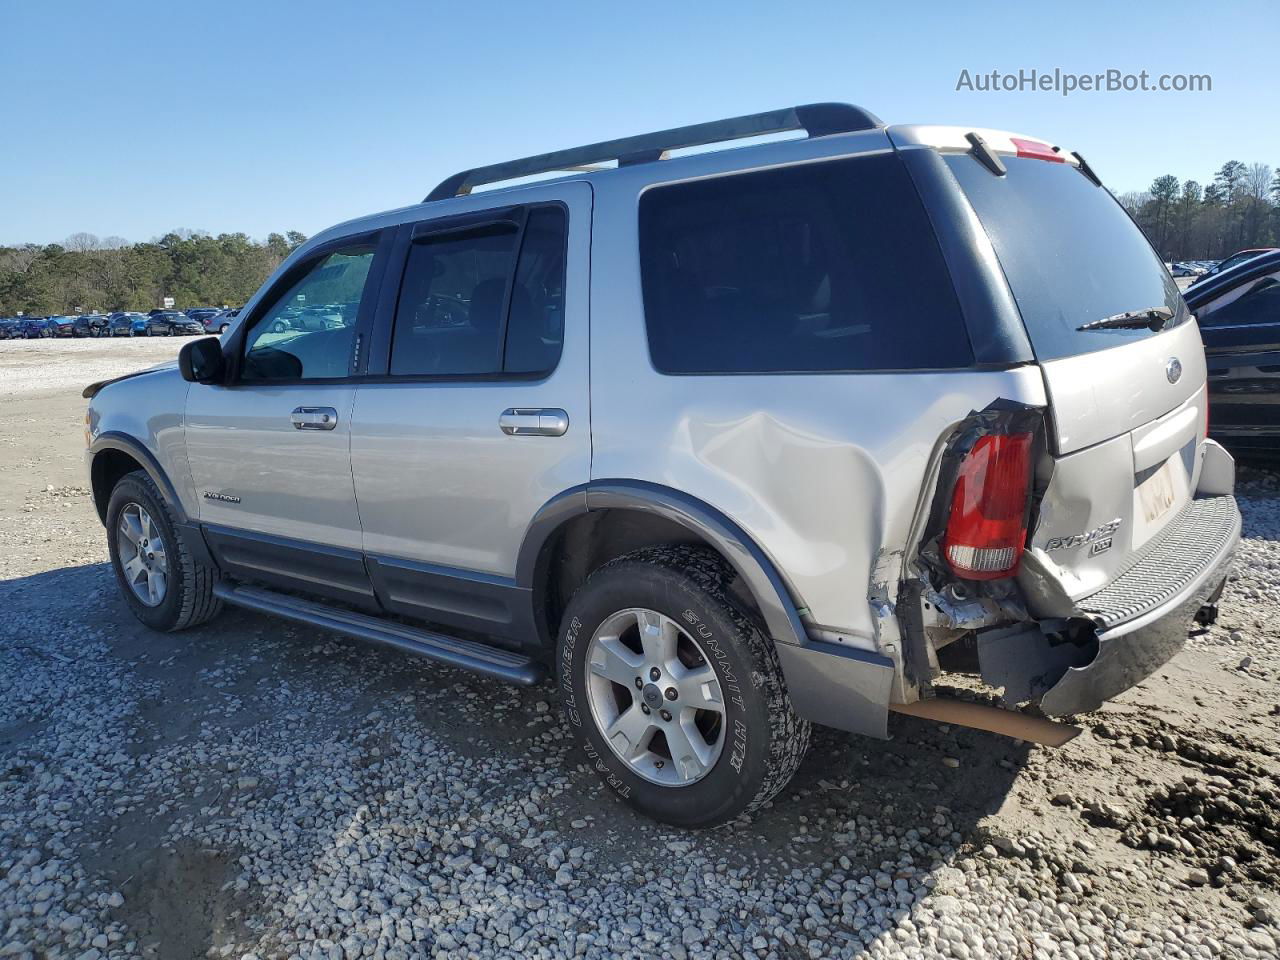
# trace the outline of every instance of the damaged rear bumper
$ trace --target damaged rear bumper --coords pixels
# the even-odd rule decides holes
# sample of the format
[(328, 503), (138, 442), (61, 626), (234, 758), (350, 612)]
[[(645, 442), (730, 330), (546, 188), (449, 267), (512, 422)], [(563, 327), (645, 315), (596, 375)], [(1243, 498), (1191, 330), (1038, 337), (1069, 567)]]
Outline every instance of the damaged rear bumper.
[(1047, 716), (1065, 716), (1092, 711), (1161, 668), (1183, 647), (1199, 609), (1216, 601), (1226, 579), (1241, 532), (1241, 518), (1234, 497), (1228, 495), (1194, 499), (1168, 529), (1158, 544), (1106, 589), (1079, 602), (1080, 611), (1092, 621), (1096, 632), (1096, 653), (1086, 665), (1068, 666), (1040, 698), (1040, 707)]

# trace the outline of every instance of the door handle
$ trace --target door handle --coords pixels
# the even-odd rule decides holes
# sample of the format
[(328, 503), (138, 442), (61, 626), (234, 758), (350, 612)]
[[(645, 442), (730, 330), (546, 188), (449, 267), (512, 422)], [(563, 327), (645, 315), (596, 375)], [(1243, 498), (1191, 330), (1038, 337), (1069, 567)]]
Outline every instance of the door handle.
[(333, 430), (337, 423), (337, 411), (331, 407), (303, 407), (299, 406), (292, 411), (290, 418), (295, 429), (302, 430)]
[(499, 428), (508, 436), (562, 436), (567, 432), (569, 425), (569, 418), (564, 410), (556, 408), (508, 408), (499, 416)]

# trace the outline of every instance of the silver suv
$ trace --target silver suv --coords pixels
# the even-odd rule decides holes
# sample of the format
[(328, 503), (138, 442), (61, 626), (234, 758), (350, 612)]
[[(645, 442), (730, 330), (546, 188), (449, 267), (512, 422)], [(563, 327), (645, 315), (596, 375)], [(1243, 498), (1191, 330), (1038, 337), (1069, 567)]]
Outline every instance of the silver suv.
[[(266, 283), (223, 338), (189, 342), (175, 365), (87, 389), (91, 485), (124, 598), (141, 621), (161, 631), (195, 626), (231, 604), (398, 648), (514, 683), (537, 684), (553, 671), (568, 721), (602, 780), (639, 811), (676, 825), (710, 826), (756, 808), (781, 790), (803, 760), (813, 722), (884, 739), (893, 710), (1060, 744), (1075, 729), (1051, 719), (1093, 710), (1151, 673), (1179, 650), (1194, 619), (1211, 620), (1239, 532), (1232, 459), (1207, 437), (1206, 369), (1199, 332), (1161, 260), (1080, 155), (1008, 132), (929, 126), (886, 126), (858, 107), (824, 103), (687, 127), (466, 171), (448, 179), (419, 204), (345, 223), (306, 242)], [(783, 131), (808, 136), (673, 157), (668, 152)], [(339, 303), (348, 321), (300, 328), (291, 318)], [(948, 697), (958, 673), (1001, 697)]]

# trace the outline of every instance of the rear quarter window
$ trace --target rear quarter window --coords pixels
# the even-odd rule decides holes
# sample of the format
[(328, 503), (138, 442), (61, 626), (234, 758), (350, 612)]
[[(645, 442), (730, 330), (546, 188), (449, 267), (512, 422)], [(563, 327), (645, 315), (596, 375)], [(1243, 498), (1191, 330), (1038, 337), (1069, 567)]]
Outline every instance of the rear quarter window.
[(652, 362), (660, 372), (671, 374), (801, 373), (960, 368), (973, 364), (973, 355), (956, 296), (927, 216), (900, 158), (890, 153), (733, 175), (653, 188), (642, 194), (639, 211), (640, 251), (645, 314)]

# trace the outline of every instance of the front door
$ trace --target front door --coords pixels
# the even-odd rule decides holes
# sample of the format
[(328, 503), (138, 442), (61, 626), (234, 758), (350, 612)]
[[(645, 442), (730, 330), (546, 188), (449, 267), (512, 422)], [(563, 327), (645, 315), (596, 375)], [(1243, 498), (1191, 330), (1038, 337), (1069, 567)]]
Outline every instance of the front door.
[(327, 246), (286, 273), (247, 318), (243, 337), (231, 343), (231, 376), (225, 385), (191, 385), (186, 406), (186, 445), (206, 536), (223, 569), (235, 576), (354, 602), (368, 602), (371, 592), (361, 557), (361, 531), (350, 467), (351, 418), (355, 394), (352, 376), (362, 332), (372, 305), (378, 237), (374, 235)]
[(389, 266), (386, 300), (396, 305), (379, 319), (391, 327), (383, 376), (370, 375), (358, 389), (352, 423), (352, 464), (368, 568), (384, 607), (432, 621), (520, 639), (528, 633), (528, 598), (514, 584), (517, 553), (530, 522), (544, 502), (589, 479), (588, 307), (591, 188), (580, 182), (529, 189), (500, 209), (402, 226), (399, 253)]

